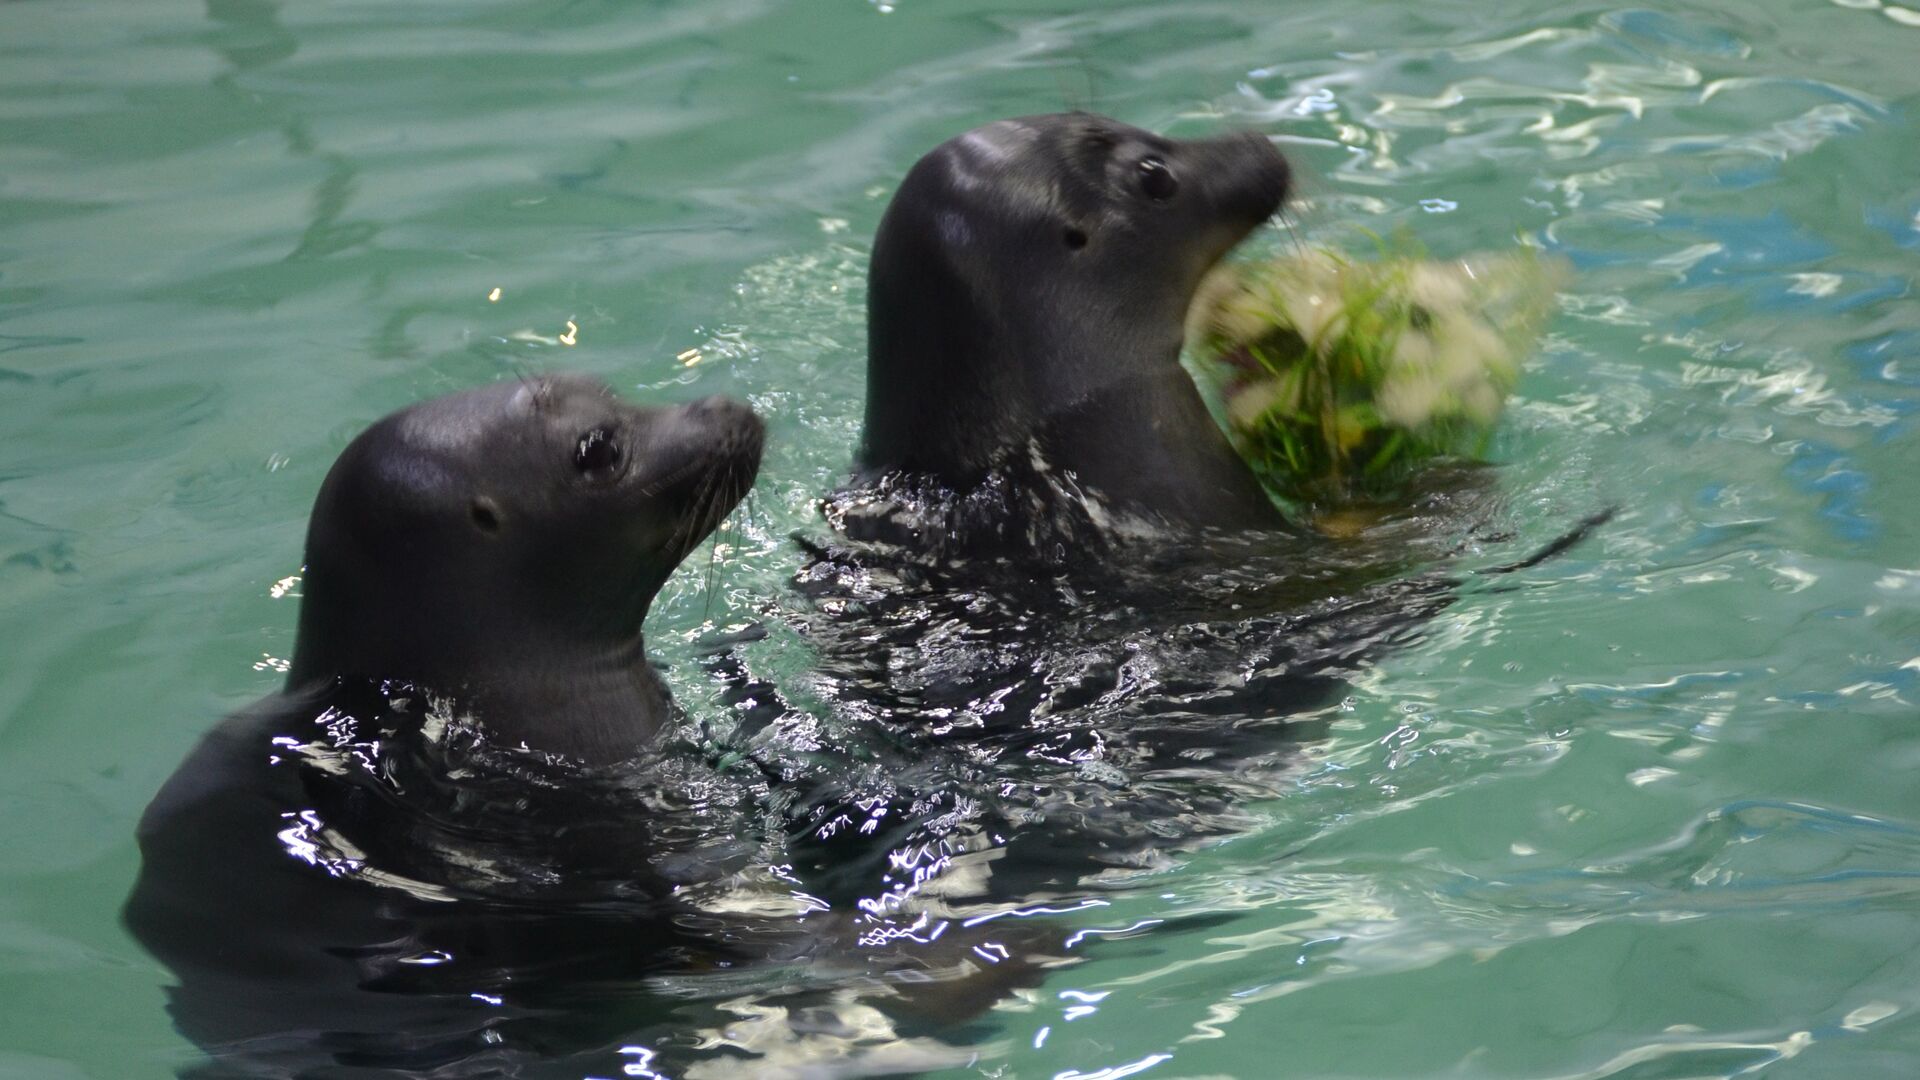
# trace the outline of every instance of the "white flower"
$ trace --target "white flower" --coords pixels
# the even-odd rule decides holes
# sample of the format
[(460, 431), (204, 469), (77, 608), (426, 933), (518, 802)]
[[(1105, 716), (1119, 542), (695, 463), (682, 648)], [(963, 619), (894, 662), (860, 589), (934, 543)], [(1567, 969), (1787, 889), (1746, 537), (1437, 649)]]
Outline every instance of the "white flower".
[(1375, 396), (1375, 406), (1382, 418), (1392, 425), (1410, 430), (1418, 429), (1426, 424), (1440, 406), (1445, 396), (1441, 383), (1426, 371), (1396, 370), (1383, 381)]
[(1235, 426), (1241, 428), (1251, 428), (1257, 426), (1259, 420), (1282, 399), (1282, 381), (1278, 379), (1268, 379), (1248, 384), (1230, 397), (1226, 403), (1229, 421)]
[(1432, 336), (1425, 332), (1409, 328), (1402, 332), (1396, 342), (1392, 359), (1395, 370), (1402, 369), (1423, 374), (1431, 372), (1435, 366), (1436, 344)]
[(1459, 405), (1462, 413), (1467, 419), (1481, 426), (1489, 426), (1498, 419), (1503, 406), (1503, 395), (1491, 383), (1481, 382), (1461, 392)]
[(1262, 336), (1271, 329), (1271, 318), (1251, 294), (1244, 269), (1236, 265), (1224, 265), (1207, 274), (1190, 304), (1186, 330), (1189, 343), (1201, 341), (1211, 333), (1232, 343), (1245, 345)]
[(1286, 298), (1283, 308), (1287, 321), (1306, 343), (1324, 354), (1333, 343), (1327, 331), (1341, 312), (1339, 306), (1330, 296), (1313, 291)]
[(1497, 363), (1506, 352), (1506, 345), (1478, 318), (1468, 314), (1455, 313), (1436, 325), (1437, 329), (1444, 328), (1438, 339), (1436, 366), (1438, 372), (1449, 386), (1460, 388), (1472, 383), (1486, 381), (1490, 375), (1490, 363)]
[(1438, 264), (1427, 262), (1413, 264), (1408, 272), (1405, 286), (1408, 302), (1419, 305), (1437, 316), (1462, 310), (1470, 303), (1471, 281), (1463, 263)]

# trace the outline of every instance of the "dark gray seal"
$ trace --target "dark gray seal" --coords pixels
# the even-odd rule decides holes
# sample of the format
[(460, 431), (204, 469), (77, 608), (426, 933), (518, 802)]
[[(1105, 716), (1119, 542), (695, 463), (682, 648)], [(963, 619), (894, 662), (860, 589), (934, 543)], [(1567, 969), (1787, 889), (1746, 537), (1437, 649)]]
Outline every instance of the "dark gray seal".
[(758, 467), (763, 427), (748, 408), (716, 397), (670, 409), (625, 404), (598, 381), (574, 377), (499, 384), (414, 405), (378, 422), (346, 448), (322, 486), (311, 518), (298, 638), (287, 685), (295, 693), (340, 677), (403, 680), (461, 697), (494, 737), (600, 764), (631, 755), (657, 730), (668, 696), (646, 660), (641, 624), (658, 589), (689, 551), (710, 533), (750, 487)]
[[(1283, 518), (1225, 439), (1178, 360), (1188, 306), (1203, 276), (1223, 255), (1279, 210), (1289, 187), (1289, 166), (1268, 140), (1254, 133), (1175, 141), (1098, 116), (1074, 112), (989, 123), (938, 146), (911, 169), (886, 211), (877, 235), (870, 268), (867, 406), (854, 486), (922, 507), (942, 488), (973, 515), (1089, 514), (1097, 527), (1115, 515), (1183, 528), (1280, 529)], [(872, 502), (849, 516), (875, 518)]]
[[(756, 477), (764, 429), (747, 407), (715, 398), (670, 409), (624, 403), (598, 380), (560, 376), (494, 385), (417, 404), (377, 422), (347, 447), (325, 480), (310, 519), (300, 625), (286, 690), (220, 723), (165, 783), (139, 824), (141, 871), (124, 913), (133, 935), (172, 970), (171, 1011), (183, 1033), (213, 1055), (194, 1076), (491, 1075), (494, 1059), (538, 1062), (558, 1049), (614, 1040), (632, 1024), (631, 993), (588, 994), (688, 961), (659, 837), (649, 831), (677, 784), (656, 772), (675, 760), (653, 746), (675, 714), (659, 675), (647, 664), (641, 625), (662, 582), (731, 509)], [(535, 1064), (498, 1064), (513, 1075), (543, 1075)], [(689, 843), (705, 855), (723, 845), (706, 836)]]

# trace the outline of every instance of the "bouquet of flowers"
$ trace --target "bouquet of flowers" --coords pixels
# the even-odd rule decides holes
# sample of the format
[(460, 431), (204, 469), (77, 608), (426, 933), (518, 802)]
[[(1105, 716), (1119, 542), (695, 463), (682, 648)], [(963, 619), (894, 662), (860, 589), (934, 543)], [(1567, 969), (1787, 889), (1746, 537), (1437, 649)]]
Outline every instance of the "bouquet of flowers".
[(1270, 491), (1287, 501), (1319, 512), (1384, 494), (1421, 464), (1438, 458), (1481, 458), (1527, 352), (1544, 324), (1565, 274), (1563, 263), (1526, 251), (1442, 261), (1389, 254), (1366, 262), (1324, 249), (1267, 262), (1227, 264), (1214, 272), (1195, 297), (1188, 342), (1222, 401), (1231, 439)]

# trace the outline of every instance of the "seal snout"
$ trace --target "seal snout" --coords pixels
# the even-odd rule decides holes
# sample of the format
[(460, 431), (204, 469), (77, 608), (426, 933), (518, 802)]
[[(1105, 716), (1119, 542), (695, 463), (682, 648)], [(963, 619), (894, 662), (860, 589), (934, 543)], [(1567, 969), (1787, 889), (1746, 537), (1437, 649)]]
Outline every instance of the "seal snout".
[(764, 445), (765, 423), (748, 405), (715, 394), (682, 407), (692, 423), (703, 425), (717, 443), (715, 457), (723, 460), (726, 467), (747, 470), (750, 478), (757, 470)]
[(1255, 156), (1258, 160), (1257, 172), (1259, 177), (1261, 214), (1263, 220), (1274, 215), (1282, 208), (1291, 188), (1291, 167), (1270, 139), (1257, 133), (1247, 133), (1243, 136), (1253, 147)]
[(1219, 203), (1223, 211), (1250, 224), (1264, 222), (1279, 212), (1291, 190), (1291, 166), (1268, 137), (1256, 132), (1243, 132), (1207, 141), (1205, 157), (1209, 172), (1220, 178)]
[(765, 423), (746, 405), (725, 397), (712, 396), (656, 413), (648, 449), (646, 466), (636, 478), (642, 489), (682, 507), (695, 541), (703, 537), (743, 498), (756, 480), (765, 438)]

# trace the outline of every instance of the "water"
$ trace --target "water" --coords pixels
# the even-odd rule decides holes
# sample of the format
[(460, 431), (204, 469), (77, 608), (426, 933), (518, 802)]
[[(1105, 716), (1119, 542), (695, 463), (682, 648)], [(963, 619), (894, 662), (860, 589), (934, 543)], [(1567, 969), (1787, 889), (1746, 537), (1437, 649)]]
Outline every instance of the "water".
[[(993, 117), (1084, 105), (1180, 135), (1237, 123), (1277, 135), (1304, 175), (1295, 228), (1307, 242), (1406, 227), (1437, 253), (1504, 247), (1521, 233), (1563, 253), (1579, 274), (1502, 432), (1492, 520), (1461, 558), (1488, 566), (1547, 542), (1596, 506), (1622, 507), (1593, 541), (1493, 588), (1466, 587), (1417, 644), (1370, 663), (1225, 837), (1144, 866), (1056, 924), (1090, 932), (1085, 957), (985, 1015), (970, 1076), (1906, 1076), (1919, 1060), (1920, 813), (1909, 724), (1920, 645), (1911, 437), (1920, 379), (1920, 317), (1910, 297), (1920, 239), (1919, 12), (1870, 0), (1619, 9), (1593, 4), (1103, 5), (1093, 11), (918, 3), (297, 5), (225, 0), (198, 6), (25, 1), (0, 6), (0, 473), (0, 1076), (162, 1077), (196, 1057), (161, 1011), (167, 975), (115, 922), (136, 865), (132, 822), (201, 730), (274, 687), (291, 642), (303, 517), (323, 471), (352, 432), (402, 402), (534, 368), (583, 368), (641, 397), (735, 393), (768, 416), (772, 442), (752, 511), (656, 605), (650, 640), (696, 717), (725, 716), (695, 643), (758, 618), (803, 561), (787, 534), (820, 528), (815, 501), (842, 476), (858, 431), (865, 247), (891, 187), (919, 152)], [(816, 656), (785, 630), (748, 650), (757, 669), (815, 707)]]

